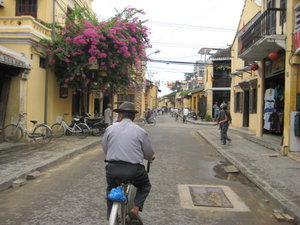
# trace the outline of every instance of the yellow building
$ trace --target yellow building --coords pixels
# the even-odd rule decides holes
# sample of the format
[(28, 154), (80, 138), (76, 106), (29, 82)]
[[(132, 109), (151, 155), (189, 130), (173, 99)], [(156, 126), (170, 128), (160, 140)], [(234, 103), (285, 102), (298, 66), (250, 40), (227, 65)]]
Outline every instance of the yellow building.
[(91, 0), (11, 0), (4, 2), (4, 7), (0, 7), (0, 26), (1, 30), (0, 37), (0, 44), (1, 50), (0, 57), (7, 57), (17, 61), (11, 65), (1, 62), (1, 71), (8, 70), (0, 75), (1, 85), (5, 86), (1, 93), (1, 97), (7, 99), (1, 104), (0, 126), (10, 123), (21, 113), (26, 112), (27, 116), (25, 122), (27, 126), (30, 125), (29, 120), (36, 120), (47, 123), (51, 125), (55, 122), (57, 117), (67, 113), (70, 115), (84, 111), (87, 112), (94, 112), (94, 98), (99, 98), (99, 93), (91, 93), (85, 96), (74, 96), (70, 92), (63, 96), (60, 93), (59, 85), (57, 84), (55, 75), (52, 70), (47, 68), (45, 58), (32, 48), (42, 39), (51, 39), (54, 35), (54, 30), (48, 28), (43, 24), (56, 22), (57, 23), (62, 23), (67, 13), (76, 6), (85, 6), (91, 8)]
[(258, 136), (270, 135), (279, 138), (278, 145), (285, 155), (289, 151), (300, 151), (300, 137), (294, 136), (294, 119), (297, 109), (300, 110), (300, 91), (299, 66), (300, 66), (299, 47), (299, 22), (295, 21), (296, 15), (300, 15), (300, 0), (291, 0), (287, 1), (273, 0), (269, 1), (265, 0), (259, 1), (246, 0), (239, 24), (238, 31), (234, 40), (231, 51), (232, 61), (231, 105), (232, 121), (234, 126), (247, 128)]
[(158, 108), (158, 88), (157, 86), (153, 84), (154, 83), (148, 80), (147, 82), (145, 94), (145, 108), (150, 107), (150, 109), (154, 109)]

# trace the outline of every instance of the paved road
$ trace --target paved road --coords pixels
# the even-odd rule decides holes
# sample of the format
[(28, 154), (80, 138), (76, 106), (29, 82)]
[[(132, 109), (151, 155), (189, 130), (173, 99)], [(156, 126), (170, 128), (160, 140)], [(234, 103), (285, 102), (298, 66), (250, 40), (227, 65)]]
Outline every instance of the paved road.
[[(200, 126), (176, 122), (170, 117), (166, 115), (158, 118), (158, 123), (156, 127), (146, 127), (149, 133), (157, 153), (157, 159), (154, 163), (150, 173), (153, 189), (145, 205), (145, 211), (141, 214), (145, 225), (156, 225), (160, 224), (169, 225), (195, 225), (199, 224), (230, 225), (254, 225), (287, 224), (276, 222), (271, 216), (273, 208), (278, 210), (278, 206), (245, 178), (241, 175), (225, 174), (222, 167), (228, 163), (204, 140), (195, 132)], [(82, 225), (97, 224), (101, 225), (106, 224), (105, 217), (105, 197), (104, 156), (100, 147), (96, 147), (90, 150), (48, 170), (39, 178), (18, 189), (10, 189), (0, 193), (0, 224), (27, 225), (37, 224), (42, 225), (62, 225), (67, 224)], [(207, 187), (216, 186), (225, 192), (227, 197), (234, 207), (225, 209), (220, 207), (194, 207), (191, 201), (188, 187), (194, 187), (195, 184), (199, 188), (201, 184)]]

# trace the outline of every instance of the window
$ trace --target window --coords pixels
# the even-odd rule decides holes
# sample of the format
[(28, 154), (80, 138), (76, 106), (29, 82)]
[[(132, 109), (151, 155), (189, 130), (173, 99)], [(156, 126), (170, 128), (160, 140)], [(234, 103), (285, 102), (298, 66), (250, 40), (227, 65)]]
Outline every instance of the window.
[(257, 111), (257, 90), (256, 88), (251, 90), (250, 91), (249, 106), (249, 112), (252, 113), (256, 113)]
[(46, 66), (46, 59), (41, 57), (40, 56), (39, 66), (40, 68), (44, 68), (45, 70)]
[(243, 104), (243, 92), (237, 92), (236, 94), (235, 92), (234, 112), (238, 112), (242, 113), (243, 106), (242, 102)]
[(119, 94), (118, 96), (118, 100), (117, 100), (120, 104), (126, 101), (134, 103), (135, 97), (135, 95), (133, 94)]
[(35, 17), (37, 17), (37, 0), (17, 0), (16, 3), (16, 16), (20, 16), (27, 15)]

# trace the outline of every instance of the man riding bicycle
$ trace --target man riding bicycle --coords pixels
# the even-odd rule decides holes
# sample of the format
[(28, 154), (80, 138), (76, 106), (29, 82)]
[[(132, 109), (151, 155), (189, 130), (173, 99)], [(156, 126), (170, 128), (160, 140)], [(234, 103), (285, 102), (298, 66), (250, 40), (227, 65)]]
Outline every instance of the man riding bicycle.
[(150, 124), (151, 123), (150, 118), (151, 120), (152, 112), (151, 110), (148, 106), (145, 112), (145, 119), (148, 124)]
[[(111, 189), (117, 187), (116, 179), (121, 179), (130, 180), (137, 189), (135, 200), (135, 205), (129, 213), (130, 220), (135, 222), (138, 224), (143, 224), (138, 212), (142, 211), (144, 203), (150, 191), (151, 187), (148, 175), (145, 169), (144, 165), (142, 165), (143, 159), (149, 160), (150, 161), (155, 159), (155, 154), (148, 136), (147, 132), (133, 122), (136, 113), (139, 113), (135, 109), (135, 105), (129, 102), (125, 102), (120, 105), (119, 109), (113, 111), (118, 113), (118, 123), (108, 127), (105, 132), (102, 142), (103, 149), (106, 155), (106, 160), (108, 163), (106, 167), (107, 195), (108, 195)], [(109, 218), (110, 213), (113, 201), (107, 199), (107, 218)]]

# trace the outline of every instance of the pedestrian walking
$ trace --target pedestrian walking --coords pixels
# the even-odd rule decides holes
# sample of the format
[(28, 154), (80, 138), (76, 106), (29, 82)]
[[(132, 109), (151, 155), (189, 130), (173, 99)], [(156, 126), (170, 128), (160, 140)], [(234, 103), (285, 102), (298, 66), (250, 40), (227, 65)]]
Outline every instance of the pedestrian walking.
[(189, 114), (189, 110), (186, 106), (183, 111), (183, 123), (186, 123), (187, 122), (187, 118)]
[(111, 125), (112, 123), (112, 111), (111, 107), (112, 108), (111, 104), (108, 104), (107, 107), (104, 112), (104, 122), (106, 126), (107, 127)]
[(217, 119), (217, 122), (220, 126), (221, 141), (224, 146), (226, 143), (227, 140), (230, 144), (232, 140), (228, 137), (227, 132), (229, 127), (229, 123), (231, 123), (231, 117), (230, 113), (227, 109), (227, 104), (223, 103), (222, 105), (221, 103), (221, 113), (220, 111), (219, 115)]
[(213, 106), (213, 118), (215, 122), (216, 120), (217, 117), (216, 116), (216, 109), (219, 108), (218, 103), (219, 102), (215, 102), (215, 104)]

